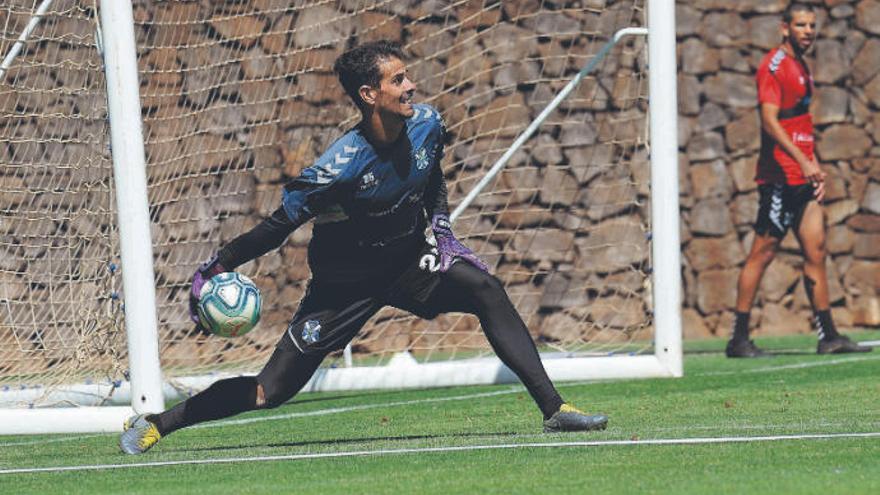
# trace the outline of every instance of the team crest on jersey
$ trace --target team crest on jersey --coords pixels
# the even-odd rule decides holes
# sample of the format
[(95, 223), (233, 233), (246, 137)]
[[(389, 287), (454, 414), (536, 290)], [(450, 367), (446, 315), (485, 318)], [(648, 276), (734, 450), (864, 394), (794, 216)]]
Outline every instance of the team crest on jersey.
[(414, 157), (417, 170), (423, 170), (428, 167), (430, 160), (427, 150), (425, 148), (421, 148), (416, 151)]
[(303, 341), (307, 343), (312, 344), (318, 341), (320, 337), (321, 325), (317, 320), (308, 320), (303, 326), (303, 328), (301, 336)]

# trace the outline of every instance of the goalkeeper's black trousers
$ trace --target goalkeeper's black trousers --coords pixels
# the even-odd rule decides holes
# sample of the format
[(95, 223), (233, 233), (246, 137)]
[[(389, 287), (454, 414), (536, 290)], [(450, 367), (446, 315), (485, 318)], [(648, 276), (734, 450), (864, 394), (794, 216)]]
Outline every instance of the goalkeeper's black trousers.
[[(548, 377), (539, 357), (535, 344), (498, 279), (463, 261), (458, 261), (446, 272), (426, 302), (438, 313), (453, 312), (467, 313), (476, 315), (489, 342), (502, 362), (516, 374), (547, 418), (559, 409), (563, 401)], [(163, 436), (178, 429), (205, 421), (220, 419), (253, 409), (277, 407), (287, 401), (303, 388), (330, 351), (304, 353), (296, 348), (278, 346), (261, 372), (255, 377), (237, 377), (218, 381), (205, 390), (162, 413), (147, 418), (155, 423)], [(258, 397), (258, 384), (262, 387), (263, 393)]]

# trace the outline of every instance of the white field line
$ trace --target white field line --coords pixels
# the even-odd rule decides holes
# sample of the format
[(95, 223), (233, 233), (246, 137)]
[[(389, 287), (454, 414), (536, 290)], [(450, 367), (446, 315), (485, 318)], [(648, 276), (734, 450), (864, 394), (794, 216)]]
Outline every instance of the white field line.
[(874, 360), (880, 360), (880, 354), (876, 355), (842, 358), (809, 362), (797, 363), (784, 365), (768, 366), (743, 370), (732, 370), (700, 373), (689, 375), (692, 376), (715, 376), (730, 375), (750, 373), (763, 373), (767, 372), (820, 367), (863, 361)]
[(391, 455), (437, 453), (446, 452), (466, 452), (513, 449), (524, 449), (588, 447), (689, 445), (739, 443), (793, 441), (867, 438), (880, 438), (880, 431), (868, 433), (839, 433), (738, 437), (678, 438), (634, 440), (578, 441), (568, 442), (512, 443), (455, 446), (328, 452), (322, 453), (204, 459), (193, 460), (163, 461), (114, 464), (105, 464), (7, 469), (0, 470), (0, 475), (54, 472), (87, 471), (171, 466), (290, 461), (313, 459), (385, 456)]
[(44, 439), (31, 440), (5, 443), (0, 443), (0, 448), (7, 447), (11, 447), (28, 446), (61, 442), (82, 440), (90, 438), (111, 435), (106, 433), (98, 433), (94, 434), (71, 436), (67, 436)]
[[(426, 403), (465, 400), (511, 394), (524, 392), (523, 387), (517, 386), (498, 391), (449, 397), (422, 399), (334, 408), (305, 412), (292, 413), (234, 420), (223, 420), (194, 426), (193, 428), (202, 428), (245, 424), (266, 421), (289, 419), (304, 417), (325, 415), (380, 408), (402, 406)], [(706, 376), (727, 375), (743, 373), (760, 373), (785, 370), (828, 366), (875, 359), (880, 359), (880, 355), (876, 356), (869, 356), (842, 358), (831, 360), (764, 367), (746, 370), (736, 370), (700, 373), (689, 375), (690, 376)], [(580, 381), (555, 384), (558, 388), (562, 388), (597, 382), (598, 381)]]
[[(646, 430), (652, 432), (673, 432), (680, 431), (684, 432), (721, 430), (742, 431), (784, 430), (785, 429), (793, 430), (800, 429), (822, 429), (843, 428), (851, 426), (853, 423), (822, 421), (814, 423), (804, 423), (762, 424), (758, 423), (752, 424), (730, 424), (721, 422), (710, 425), (691, 425), (660, 427), (652, 427)], [(880, 428), (880, 421), (871, 421), (863, 423), (859, 422), (859, 426), (863, 428)]]
[[(332, 408), (312, 411), (229, 420), (223, 420), (197, 425), (190, 428), (205, 428), (298, 418), (303, 417), (329, 415), (355, 411), (438, 402), (465, 400), (519, 393), (526, 391), (522, 387), (518, 386), (492, 392), (436, 398), (419, 399), (384, 403)], [(873, 359), (880, 359), (880, 355), (843, 358), (813, 362), (763, 367), (747, 370), (735, 370), (689, 374), (688, 376), (709, 376), (732, 375), (742, 373), (749, 373), (779, 371), (785, 370), (827, 366)], [(57, 438), (9, 443), (0, 443), (0, 448), (78, 440), (95, 436), (112, 435), (116, 434), (97, 434), (93, 435)], [(556, 384), (557, 388), (566, 388), (591, 383), (597, 383), (597, 381), (560, 382)]]
[[(511, 387), (499, 391), (435, 398), (419, 399), (384, 403), (332, 408), (305, 412), (301, 412), (241, 419), (223, 420), (192, 426), (190, 429), (206, 428), (254, 423), (258, 422), (290, 419), (302, 417), (329, 415), (355, 411), (438, 402), (466, 400), (526, 392), (522, 387)], [(14, 442), (0, 442), (0, 448), (26, 446), (80, 440), (95, 437), (117, 435), (116, 433), (101, 433), (90, 435), (85, 435)]]

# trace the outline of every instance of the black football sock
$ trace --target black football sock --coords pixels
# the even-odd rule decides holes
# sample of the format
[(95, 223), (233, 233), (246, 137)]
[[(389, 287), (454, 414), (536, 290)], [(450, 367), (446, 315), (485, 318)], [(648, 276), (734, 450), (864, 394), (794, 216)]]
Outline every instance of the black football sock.
[(550, 380), (544, 368), (534, 342), (521, 318), (498, 280), (466, 262), (458, 262), (453, 265), (446, 274), (447, 279), (454, 282), (451, 286), (440, 287), (432, 297), (431, 301), (444, 311), (468, 312), (475, 315), (479, 318), (484, 334), (499, 358), (522, 382), (546, 419), (558, 411), (564, 401)]
[(820, 340), (824, 339), (826, 340), (831, 339), (839, 335), (833, 322), (830, 309), (825, 309), (827, 310), (816, 311), (814, 317), (814, 325), (817, 331), (817, 335)]
[(253, 377), (237, 377), (218, 381), (203, 391), (186, 400), (179, 403), (170, 409), (160, 414), (147, 415), (147, 420), (154, 423), (162, 436), (169, 434), (177, 430), (197, 423), (224, 418), (255, 408), (257, 389), (257, 380)]
[(735, 319), (732, 340), (737, 341), (744, 341), (749, 339), (749, 328), (750, 312), (741, 312), (737, 311), (735, 314)]

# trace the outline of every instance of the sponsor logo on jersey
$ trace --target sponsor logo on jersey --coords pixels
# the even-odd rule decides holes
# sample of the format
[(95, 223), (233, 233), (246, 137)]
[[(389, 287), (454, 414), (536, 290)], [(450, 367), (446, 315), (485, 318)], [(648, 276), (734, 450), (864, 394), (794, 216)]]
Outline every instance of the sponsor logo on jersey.
[(404, 194), (399, 200), (390, 207), (379, 210), (368, 211), (366, 214), (370, 217), (381, 217), (393, 214), (408, 204), (416, 204), (420, 202), (423, 196), (423, 192), (414, 192), (412, 193)]
[(792, 135), (792, 141), (797, 144), (798, 143), (810, 143), (814, 142), (814, 138), (813, 134), (809, 133), (794, 132)]
[(364, 191), (371, 188), (375, 187), (379, 183), (375, 176), (372, 172), (368, 172), (362, 176), (359, 187), (359, 191)]
[(321, 325), (317, 320), (307, 320), (303, 326), (301, 337), (303, 341), (307, 343), (312, 344), (318, 341), (320, 337)]

